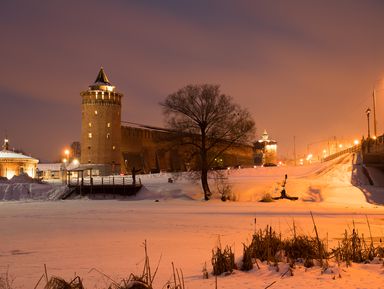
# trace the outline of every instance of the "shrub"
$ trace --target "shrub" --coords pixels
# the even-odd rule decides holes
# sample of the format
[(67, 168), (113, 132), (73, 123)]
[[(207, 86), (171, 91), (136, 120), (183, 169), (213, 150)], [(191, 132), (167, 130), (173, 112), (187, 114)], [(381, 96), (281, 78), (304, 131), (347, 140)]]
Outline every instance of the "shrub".
[[(321, 258), (318, 253), (319, 251), (318, 247), (317, 240), (308, 236), (302, 235), (298, 236), (284, 241), (284, 250), (288, 259), (290, 260), (290, 263), (294, 263), (299, 259), (303, 259), (305, 268), (314, 266), (313, 259), (317, 259)], [(321, 250), (322, 252), (325, 244), (321, 243), (322, 248)]]
[(267, 226), (265, 230), (260, 230), (254, 233), (250, 247), (252, 251), (252, 258), (256, 259), (260, 259), (262, 261), (271, 261), (275, 263), (276, 259), (275, 257), (279, 250), (283, 248), (281, 240), (281, 236), (276, 233), (270, 226)]
[(252, 269), (253, 269), (252, 249), (251, 245), (249, 246), (243, 244), (243, 254), (241, 270), (244, 271), (248, 271)]
[(269, 193), (265, 193), (267, 194), (264, 194), (262, 198), (259, 202), (272, 202), (274, 201), (272, 197)]
[(224, 250), (223, 250), (219, 247), (212, 251), (212, 257), (213, 275), (220, 275), (227, 272), (231, 273), (235, 269), (234, 254), (232, 251), (231, 247), (227, 246), (226, 246)]

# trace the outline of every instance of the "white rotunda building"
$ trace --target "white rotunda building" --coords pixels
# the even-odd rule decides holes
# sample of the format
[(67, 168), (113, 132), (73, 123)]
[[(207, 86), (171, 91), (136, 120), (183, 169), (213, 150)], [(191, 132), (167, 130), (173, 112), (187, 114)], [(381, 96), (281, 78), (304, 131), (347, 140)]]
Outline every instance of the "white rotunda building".
[(30, 177), (35, 178), (36, 176), (36, 171), (38, 160), (26, 155), (9, 150), (9, 143), (8, 138), (4, 140), (3, 148), (0, 152), (0, 177), (5, 177), (10, 180), (15, 175), (17, 176), (24, 173), (29, 175)]

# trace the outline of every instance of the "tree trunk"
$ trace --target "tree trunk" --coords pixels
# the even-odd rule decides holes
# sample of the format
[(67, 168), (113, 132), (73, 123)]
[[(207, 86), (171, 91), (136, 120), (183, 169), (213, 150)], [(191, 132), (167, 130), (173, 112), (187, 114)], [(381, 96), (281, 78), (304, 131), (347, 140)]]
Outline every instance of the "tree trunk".
[(201, 135), (202, 139), (201, 158), (201, 178), (202, 186), (204, 193), (204, 198), (205, 200), (209, 200), (211, 196), (211, 194), (208, 183), (208, 165), (207, 160), (206, 141), (205, 128), (204, 128)]
[(211, 194), (208, 183), (208, 170), (206, 169), (202, 169), (201, 174), (201, 178), (202, 186), (204, 193), (204, 199), (209, 201)]

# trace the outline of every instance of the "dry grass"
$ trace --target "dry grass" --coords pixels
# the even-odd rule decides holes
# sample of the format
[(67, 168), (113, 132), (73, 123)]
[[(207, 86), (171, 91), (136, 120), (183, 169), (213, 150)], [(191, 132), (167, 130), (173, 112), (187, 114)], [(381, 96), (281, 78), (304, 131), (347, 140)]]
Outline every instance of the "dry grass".
[[(297, 235), (295, 225), (293, 223), (293, 236), (285, 239), (270, 226), (266, 226), (265, 230), (257, 229), (253, 235), (251, 244), (248, 246), (243, 243), (243, 254), (241, 270), (248, 271), (252, 269), (257, 260), (264, 261), (275, 264), (281, 261), (288, 262), (292, 267), (297, 262), (302, 263), (306, 267), (313, 267), (316, 259), (323, 269), (328, 267), (328, 260), (332, 259), (338, 262), (345, 262), (349, 266), (352, 262), (359, 263), (367, 263), (371, 261), (375, 258), (384, 258), (384, 248), (380, 239), (380, 245), (375, 245), (371, 234), (368, 242), (364, 237), (364, 235), (360, 235), (354, 227), (350, 233), (346, 230), (343, 238), (339, 243), (337, 247), (330, 250), (327, 249), (326, 242), (319, 237), (316, 225), (313, 217), (311, 213), (315, 233), (314, 237), (306, 235)], [(370, 230), (368, 218), (367, 223)]]
[(44, 289), (84, 289), (81, 279), (77, 275), (72, 281), (68, 282), (67, 282), (63, 279), (59, 277), (51, 277), (47, 284), (45, 285)]
[(14, 278), (13, 278), (10, 276), (8, 268), (7, 268), (6, 272), (2, 274), (0, 274), (0, 289), (11, 289), (13, 288), (13, 284)]
[(351, 265), (352, 262), (359, 263), (368, 263), (376, 257), (380, 258), (384, 258), (384, 248), (382, 243), (380, 241), (380, 244), (375, 246), (372, 238), (372, 236), (368, 242), (365, 238), (363, 234), (360, 235), (357, 229), (353, 228), (349, 233), (346, 229), (342, 239), (336, 248), (332, 249), (332, 254), (338, 262), (346, 262), (347, 265)]
[(277, 253), (283, 248), (283, 244), (281, 239), (281, 235), (276, 232), (271, 226), (267, 226), (264, 230), (260, 230), (254, 233), (250, 247), (250, 251), (252, 259), (258, 259), (262, 261), (275, 262), (277, 261), (276, 258)]
[(224, 273), (231, 273), (236, 267), (235, 268), (234, 254), (232, 251), (231, 247), (227, 246), (226, 246), (224, 250), (222, 250), (221, 246), (216, 247), (212, 252), (212, 257), (213, 275), (220, 275)]

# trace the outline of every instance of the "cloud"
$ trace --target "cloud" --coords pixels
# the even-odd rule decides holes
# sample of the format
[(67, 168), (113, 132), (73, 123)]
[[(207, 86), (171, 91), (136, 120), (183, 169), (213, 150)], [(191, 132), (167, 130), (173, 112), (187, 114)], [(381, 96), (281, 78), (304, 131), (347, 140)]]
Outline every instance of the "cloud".
[(72, 141), (79, 140), (80, 130), (80, 116), (77, 106), (62, 104), (45, 100), (40, 100), (32, 98), (28, 95), (21, 94), (17, 92), (11, 91), (0, 87), (1, 102), (0, 125), (0, 137), (8, 136), (12, 148), (22, 149), (25, 152), (43, 160), (51, 160), (60, 159), (60, 153), (63, 147), (69, 145)]
[[(44, 112), (36, 103), (54, 110), (57, 122), (64, 121), (69, 108), (72, 119), (60, 127), (69, 142), (78, 137), (80, 112), (80, 91), (85, 90), (96, 77), (99, 67), (103, 65), (110, 79), (123, 94), (123, 120), (162, 126), (161, 108), (157, 105), (165, 96), (190, 83), (211, 83), (220, 84), (224, 92), (232, 95), (236, 102), (249, 109), (262, 131), (265, 127), (279, 141), (282, 148), (291, 146), (292, 134), (297, 135), (302, 147), (316, 139), (337, 135), (350, 137), (363, 134), (365, 129), (363, 110), (371, 104), (371, 93), (376, 80), (384, 74), (384, 39), (381, 35), (384, 19), (381, 14), (383, 6), (381, 1), (195, 1), (69, 1), (63, 2), (51, 1), (33, 2), (16, 0), (3, 2), (0, 14), (0, 24), (3, 41), (1, 46), (0, 87), (16, 96), (6, 98), (7, 107), (17, 108), (16, 99), (28, 103), (35, 113), (26, 112), (28, 123), (38, 126), (43, 122)], [(25, 117), (21, 114), (13, 127), (17, 134), (24, 135)], [(57, 133), (55, 126), (50, 130), (47, 124), (46, 133), (52, 140)], [(382, 105), (378, 107), (378, 123), (384, 121)], [(31, 115), (39, 115), (39, 124)], [(378, 92), (378, 104), (384, 96), (380, 96)], [(2, 104), (1, 113), (7, 109)], [(57, 148), (62, 143), (51, 144)]]

